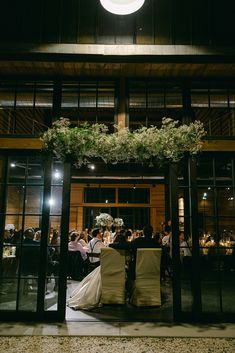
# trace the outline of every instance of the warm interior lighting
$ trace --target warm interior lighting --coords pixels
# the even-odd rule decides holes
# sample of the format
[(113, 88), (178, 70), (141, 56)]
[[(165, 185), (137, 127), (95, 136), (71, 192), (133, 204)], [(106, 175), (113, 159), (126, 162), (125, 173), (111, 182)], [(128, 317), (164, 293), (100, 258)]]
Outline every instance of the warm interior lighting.
[(114, 14), (119, 15), (127, 15), (135, 12), (141, 8), (145, 1), (146, 0), (100, 0), (102, 6), (108, 11)]

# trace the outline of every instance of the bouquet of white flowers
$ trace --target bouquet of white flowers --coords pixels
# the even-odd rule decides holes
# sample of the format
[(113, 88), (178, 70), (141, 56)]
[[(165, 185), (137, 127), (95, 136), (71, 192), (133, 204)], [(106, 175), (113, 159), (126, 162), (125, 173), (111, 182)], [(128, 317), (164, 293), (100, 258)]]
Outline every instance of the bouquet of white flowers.
[(97, 226), (98, 226), (101, 227), (99, 226), (105, 227), (103, 226), (111, 227), (112, 223), (113, 225), (113, 220), (112, 216), (106, 213), (100, 213), (100, 215), (98, 216), (96, 216), (96, 222)]
[(125, 224), (124, 223), (122, 218), (115, 218), (113, 221), (113, 226), (117, 227), (121, 227)]

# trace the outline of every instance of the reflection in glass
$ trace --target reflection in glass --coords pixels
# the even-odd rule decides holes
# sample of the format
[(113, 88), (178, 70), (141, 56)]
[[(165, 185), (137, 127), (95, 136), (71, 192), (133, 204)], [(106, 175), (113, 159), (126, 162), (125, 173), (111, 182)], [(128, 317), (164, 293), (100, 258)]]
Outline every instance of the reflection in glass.
[(214, 215), (214, 192), (212, 188), (210, 187), (206, 188), (202, 188), (198, 189), (198, 212), (203, 215), (203, 217), (207, 216), (211, 216)]
[(0, 285), (0, 310), (7, 310), (14, 311), (16, 310), (17, 290), (17, 281), (19, 280), (12, 278), (1, 278)]
[(8, 182), (11, 183), (25, 184), (25, 179), (27, 164), (27, 158), (17, 157), (18, 156), (14, 157), (10, 157), (9, 159), (8, 170)]
[(44, 178), (42, 164), (41, 158), (37, 157), (30, 157), (28, 160), (27, 180), (27, 184), (43, 184)]
[(218, 212), (219, 216), (233, 216), (235, 215), (234, 200), (234, 191), (232, 188), (228, 187), (224, 188), (218, 188), (217, 192), (218, 198)]
[(62, 187), (60, 186), (52, 186), (51, 191), (51, 196), (49, 200), (47, 202), (49, 203), (50, 207), (50, 214), (53, 215), (60, 215), (62, 211)]
[(26, 189), (25, 209), (25, 213), (32, 214), (37, 214), (41, 213), (42, 209), (42, 203), (43, 191), (43, 187), (37, 186), (27, 186)]
[(29, 215), (24, 217), (24, 229), (31, 228), (37, 229), (35, 228), (41, 228), (41, 222), (42, 216), (36, 215)]
[(213, 159), (209, 157), (203, 156), (198, 160), (197, 165), (197, 176), (198, 182), (202, 183), (202, 182), (210, 185), (212, 183), (213, 173)]
[(37, 309), (37, 300), (38, 284), (38, 279), (32, 276), (26, 276), (28, 277), (23, 277), (20, 279), (19, 292), (19, 310), (35, 312)]
[(23, 212), (23, 205), (24, 199), (25, 187), (20, 185), (12, 186), (8, 185), (7, 196), (8, 194), (7, 198), (6, 213), (11, 214), (22, 214)]
[(230, 158), (227, 158), (227, 159), (223, 157), (224, 158), (216, 158), (215, 163), (215, 171), (217, 182), (217, 183), (220, 181), (232, 179), (232, 162)]

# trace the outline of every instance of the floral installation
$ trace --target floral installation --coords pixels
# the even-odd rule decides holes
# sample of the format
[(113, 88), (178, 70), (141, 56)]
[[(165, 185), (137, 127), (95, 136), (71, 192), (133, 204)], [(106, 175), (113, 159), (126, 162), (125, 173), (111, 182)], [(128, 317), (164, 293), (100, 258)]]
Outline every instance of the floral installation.
[(121, 227), (125, 224), (124, 223), (122, 218), (114, 218), (113, 222), (113, 226), (117, 227)]
[(63, 161), (70, 161), (77, 167), (87, 164), (91, 158), (101, 158), (106, 163), (125, 163), (133, 161), (138, 163), (142, 163), (146, 162), (152, 165), (156, 163), (160, 165), (167, 161), (172, 162), (178, 162), (184, 155), (187, 152), (192, 155), (196, 155), (201, 149), (203, 144), (202, 139), (206, 133), (201, 122), (196, 121), (187, 125), (185, 124), (179, 125), (179, 121), (176, 121), (170, 118), (163, 118), (161, 129), (154, 126), (148, 127), (143, 127), (132, 132), (127, 128), (120, 129), (115, 125), (116, 131), (113, 133), (108, 133), (108, 127), (103, 124), (85, 124), (78, 127), (71, 128), (69, 119), (62, 118), (53, 123), (52, 128), (45, 132), (42, 137), (45, 152), (53, 153), (59, 159)]
[(111, 227), (113, 223), (113, 217), (110, 215), (106, 213), (100, 213), (100, 215), (98, 216), (96, 216), (96, 222), (97, 226), (102, 227)]

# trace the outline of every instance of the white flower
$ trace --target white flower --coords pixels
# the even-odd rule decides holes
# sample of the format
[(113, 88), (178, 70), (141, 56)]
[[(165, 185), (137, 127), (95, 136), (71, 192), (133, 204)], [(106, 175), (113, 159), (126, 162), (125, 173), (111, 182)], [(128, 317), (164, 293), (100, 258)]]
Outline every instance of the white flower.
[(177, 126), (179, 122), (169, 118), (163, 118), (160, 130), (155, 126), (141, 128), (132, 132), (127, 128), (120, 129), (109, 135), (107, 127), (102, 124), (95, 124), (91, 125), (87, 124), (74, 128), (70, 128), (70, 123), (68, 119), (61, 118), (61, 119), (53, 123), (53, 127), (46, 132), (42, 137), (44, 144), (44, 150), (55, 154), (57, 158), (63, 161), (69, 161), (79, 168), (83, 165), (88, 163), (91, 158), (100, 158), (106, 163), (127, 163), (131, 161), (139, 163), (147, 162), (152, 165), (156, 163), (160, 164), (165, 161), (174, 162), (178, 162), (183, 156), (186, 151), (193, 155), (200, 151), (202, 147), (202, 139), (206, 133), (201, 122), (197, 121), (188, 125), (184, 124)]
[(113, 226), (117, 227), (121, 227), (125, 224), (124, 223), (122, 218), (114, 218), (113, 222)]
[(106, 213), (100, 213), (100, 215), (98, 216), (96, 216), (96, 222), (97, 226), (106, 226), (110, 227), (113, 223), (113, 220), (112, 216)]

